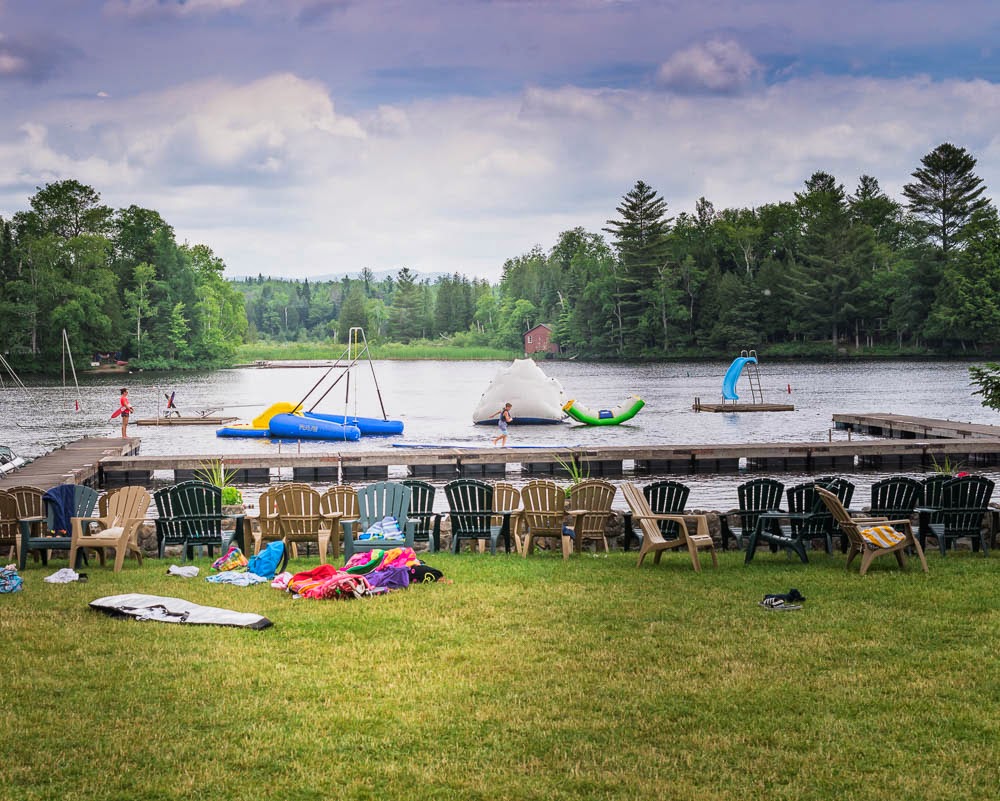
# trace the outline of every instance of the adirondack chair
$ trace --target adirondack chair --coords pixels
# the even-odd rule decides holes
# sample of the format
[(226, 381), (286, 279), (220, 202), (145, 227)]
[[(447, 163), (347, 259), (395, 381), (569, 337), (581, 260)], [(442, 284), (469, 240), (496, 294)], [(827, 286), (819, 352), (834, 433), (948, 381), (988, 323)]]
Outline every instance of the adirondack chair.
[(100, 498), (97, 517), (73, 517), (71, 523), (72, 528), (70, 554), (70, 563), (74, 565), (77, 552), (81, 549), (97, 549), (101, 565), (105, 565), (105, 548), (112, 548), (115, 552), (114, 572), (121, 572), (126, 555), (130, 553), (136, 556), (138, 563), (142, 564), (142, 554), (137, 541), (139, 528), (144, 522), (151, 500), (148, 491), (139, 486), (128, 486), (108, 492)]
[(580, 554), (587, 543), (593, 543), (596, 552), (596, 543), (602, 544), (606, 553), (610, 552), (606, 534), (607, 524), (612, 515), (612, 506), (615, 495), (615, 487), (608, 482), (597, 479), (588, 479), (577, 483), (571, 487), (568, 503), (568, 513), (571, 517), (570, 528), (573, 532), (573, 545), (576, 552)]
[(440, 528), (442, 515), (433, 511), (434, 501), (436, 491), (434, 486), (427, 482), (414, 479), (407, 479), (401, 482), (411, 490), (408, 518), (415, 523), (414, 542), (427, 542), (429, 552), (433, 553), (440, 550)]
[(572, 539), (567, 532), (565, 524), (566, 512), (566, 492), (551, 480), (537, 479), (528, 482), (521, 490), (523, 509), (522, 519), (526, 530), (523, 541), (522, 556), (527, 557), (533, 553), (536, 539), (556, 539), (561, 544), (563, 559), (568, 558), (573, 548)]
[(494, 482), (493, 507), (494, 514), (490, 525), (503, 527), (504, 515), (509, 518), (508, 529), (508, 535), (514, 542), (517, 553), (522, 553), (523, 544), (521, 534), (522, 514), (523, 510), (520, 490), (512, 484), (505, 482)]
[[(941, 473), (935, 473), (923, 479), (921, 483), (923, 489), (918, 508), (922, 520), (930, 524), (941, 522), (938, 511), (943, 505), (943, 485), (955, 477), (949, 474)], [(927, 532), (922, 530), (919, 535), (924, 536)]]
[[(909, 547), (913, 547), (919, 556), (924, 572), (929, 572), (923, 549), (913, 535), (910, 517), (893, 520), (881, 516), (851, 517), (843, 504), (835, 494), (821, 487), (816, 487), (816, 493), (827, 506), (849, 543), (849, 549), (846, 567), (848, 568), (856, 555), (862, 555), (860, 575), (865, 575), (873, 560), (881, 555), (894, 554), (901, 568), (906, 566), (904, 550)], [(888, 526), (895, 530), (901, 538), (895, 542), (889, 542), (884, 539), (884, 535), (866, 536), (865, 531), (875, 526)]]
[(357, 521), (359, 517), (357, 492), (351, 485), (336, 485), (327, 489), (321, 498), (321, 515), (326, 516), (329, 521), (330, 536), (334, 556), (339, 558), (341, 551), (341, 542), (344, 522)]
[(273, 497), (277, 508), (280, 531), (286, 546), (294, 549), (297, 544), (316, 542), (318, 547), (320, 563), (326, 565), (326, 554), (329, 546), (330, 530), (323, 525), (324, 521), (321, 515), (321, 497), (318, 491), (307, 485), (301, 484), (292, 484), (278, 488)]
[[(191, 480), (158, 490), (153, 494), (158, 516), (155, 523), (159, 555), (163, 559), (166, 546), (178, 544), (183, 545), (182, 552), (187, 558), (193, 558), (195, 546), (207, 546), (209, 557), (213, 556), (215, 547), (223, 548), (243, 526), (244, 515), (225, 515), (222, 510), (222, 491), (220, 487), (198, 480)], [(235, 523), (234, 533), (222, 531), (222, 521), (231, 518)]]
[[(378, 548), (413, 547), (415, 526), (408, 518), (411, 489), (400, 482), (376, 482), (357, 492), (359, 517), (357, 521), (344, 521), (342, 525), (344, 532), (344, 555), (347, 560), (356, 552)], [(395, 519), (404, 534), (404, 540), (370, 538), (356, 541), (354, 533), (355, 529), (362, 533), (387, 516)]]
[(779, 510), (785, 486), (778, 480), (767, 478), (756, 478), (737, 486), (739, 510), (729, 512), (721, 516), (721, 531), (722, 547), (726, 550), (730, 538), (735, 539), (739, 549), (743, 549), (745, 541), (756, 527), (761, 513)]
[[(679, 515), (684, 512), (690, 492), (690, 488), (679, 482), (667, 480), (650, 483), (641, 489), (653, 514), (674, 515)], [(678, 525), (674, 520), (664, 519), (657, 522), (665, 539), (676, 539), (679, 535)]]
[[(759, 540), (766, 542), (774, 549), (783, 548), (798, 555), (803, 564), (808, 562), (806, 551), (807, 542), (816, 536), (821, 536), (826, 540), (828, 549), (832, 551), (832, 540), (831, 527), (833, 518), (815, 491), (816, 485), (813, 481), (787, 488), (788, 510), (779, 516), (778, 510), (771, 514), (762, 512), (758, 517), (757, 523), (750, 535), (746, 551), (745, 564), (753, 560)], [(787, 526), (780, 523), (782, 519), (788, 520)]]
[(869, 509), (869, 515), (873, 517), (885, 517), (891, 519), (908, 519), (912, 518), (915, 508), (920, 505), (923, 492), (923, 484), (916, 479), (905, 476), (892, 476), (874, 483), (871, 488), (871, 499)]
[(501, 532), (502, 522), (494, 524), (494, 488), (489, 483), (474, 479), (459, 479), (448, 483), (444, 488), (450, 511), (449, 516), (452, 534), (451, 551), (456, 554), (460, 552), (462, 540), (466, 540), (476, 543), (489, 541), (490, 553), (496, 555), (496, 546)]
[[(818, 528), (821, 520), (826, 529), (824, 540), (827, 554), (831, 554), (833, 538), (839, 531), (841, 535), (840, 544), (842, 553), (846, 553), (848, 548), (848, 540), (838, 526), (836, 521), (825, 504), (817, 497), (814, 501), (814, 512), (818, 513), (812, 524)], [(831, 476), (824, 476), (816, 479), (815, 484), (828, 490), (834, 492), (845, 508), (850, 507), (856, 485), (843, 477)]]
[[(639, 554), (637, 566), (641, 566), (647, 554), (654, 553), (654, 564), (659, 564), (663, 551), (687, 547), (695, 571), (700, 573), (701, 567), (698, 550), (710, 550), (713, 566), (717, 567), (717, 558), (713, 541), (707, 531), (701, 530), (693, 534), (689, 532), (686, 520), (683, 515), (670, 515), (654, 513), (642, 491), (633, 483), (623, 483), (621, 489), (632, 513), (633, 524), (638, 524), (642, 534), (642, 543)], [(677, 537), (665, 538), (658, 523), (664, 522), (663, 517), (676, 524)]]
[(19, 519), (16, 499), (5, 491), (0, 489), (0, 548), (7, 548), (7, 559), (14, 554), (16, 563), (20, 564), (20, 552)]
[[(9, 495), (14, 498), (17, 508), (20, 540), (18, 568), (23, 570), (26, 566), (28, 553), (31, 552), (30, 543), (39, 539), (48, 538), (47, 516), (43, 499), (44, 492), (34, 486), (13, 486), (6, 489)], [(47, 564), (48, 554), (51, 544), (38, 548), (43, 564)]]
[[(982, 476), (969, 475), (952, 479), (942, 484), (941, 507), (937, 510), (936, 519), (928, 525), (928, 533), (936, 538), (942, 555), (946, 555), (947, 548), (960, 538), (967, 537), (971, 538), (974, 550), (982, 549), (984, 556), (988, 556), (988, 541), (984, 525), (984, 517), (989, 510), (989, 503), (996, 483)], [(925, 545), (926, 533), (920, 532), (921, 545)]]
[[(244, 525), (247, 555), (255, 555), (270, 542), (283, 540), (275, 497), (278, 487), (269, 487), (260, 494), (257, 501), (258, 513), (256, 517), (246, 517)], [(252, 525), (253, 521), (257, 522), (258, 530), (253, 532)]]
[[(92, 514), (98, 502), (98, 493), (93, 489), (84, 485), (64, 484), (49, 489), (41, 497), (45, 520), (44, 526), (33, 524), (22, 524), (21, 529), (20, 558), (26, 563), (28, 555), (37, 552), (40, 556), (43, 565), (47, 565), (52, 550), (64, 550), (69, 551), (71, 543), (70, 521), (73, 516), (86, 516)], [(24, 493), (30, 497), (29, 505), (36, 508), (35, 492)], [(71, 561), (71, 566), (78, 567), (80, 563)], [(85, 556), (81, 555), (80, 562), (86, 562)]]

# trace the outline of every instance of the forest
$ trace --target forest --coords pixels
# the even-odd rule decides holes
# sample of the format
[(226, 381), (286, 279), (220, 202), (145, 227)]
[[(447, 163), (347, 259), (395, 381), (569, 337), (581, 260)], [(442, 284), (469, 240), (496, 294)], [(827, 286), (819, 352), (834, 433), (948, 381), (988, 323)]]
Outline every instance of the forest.
[(863, 175), (850, 191), (830, 173), (816, 171), (790, 199), (753, 208), (716, 209), (708, 198), (698, 199), (693, 210), (672, 214), (662, 193), (639, 179), (624, 195), (600, 232), (576, 228), (562, 232), (554, 244), (506, 259), (498, 285), (457, 273), (428, 278), (405, 267), (380, 280), (368, 266), (336, 282), (265, 278), (224, 279), (225, 266), (207, 245), (177, 245), (172, 228), (154, 211), (133, 206), (115, 211), (102, 205), (97, 191), (71, 180), (40, 187), (25, 210), (0, 221), (0, 336), (6, 356), (16, 363), (50, 362), (60, 354), (62, 328), (82, 354), (115, 352), (145, 368), (222, 365), (242, 342), (344, 342), (351, 326), (364, 326), (371, 342), (426, 342), (520, 350), (522, 333), (539, 322), (549, 324), (565, 357), (653, 359), (730, 356), (746, 347), (771, 356), (824, 357), (842, 355), (985, 355), (1000, 343), (1000, 217), (976, 171), (976, 158), (963, 148), (945, 142), (923, 157), (897, 200), (888, 195), (873, 176)]

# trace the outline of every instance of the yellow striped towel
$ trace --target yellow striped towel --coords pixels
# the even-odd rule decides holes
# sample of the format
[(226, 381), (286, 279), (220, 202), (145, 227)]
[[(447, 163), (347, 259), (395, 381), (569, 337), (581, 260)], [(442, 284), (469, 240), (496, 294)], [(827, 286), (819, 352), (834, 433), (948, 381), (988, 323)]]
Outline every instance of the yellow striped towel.
[(905, 539), (905, 534), (899, 532), (891, 526), (885, 525), (880, 525), (867, 528), (861, 530), (860, 534), (865, 541), (874, 546), (882, 548), (889, 548)]

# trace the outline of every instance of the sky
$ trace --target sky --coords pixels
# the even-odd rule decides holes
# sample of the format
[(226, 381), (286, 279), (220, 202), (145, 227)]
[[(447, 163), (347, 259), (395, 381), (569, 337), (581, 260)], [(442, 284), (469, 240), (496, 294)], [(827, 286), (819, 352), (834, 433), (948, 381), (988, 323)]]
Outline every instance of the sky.
[(0, 216), (23, 210), (39, 186), (69, 178), (92, 186), (113, 209), (134, 204), (159, 211), (182, 242), (207, 244), (227, 265), (227, 274), (313, 278), (370, 269), (453, 273), (498, 281), (505, 260), (555, 244), (561, 232), (578, 226), (599, 233), (636, 180), (645, 181), (664, 197), (671, 215), (692, 211), (700, 196), (722, 209), (790, 200), (817, 169), (831, 173), (852, 193), (861, 175), (873, 175), (896, 200), (922, 157), (946, 140), (969, 150), (993, 198), (1000, 185), (1000, 4), (992, 0), (739, 0), (183, 0), (0, 0)]

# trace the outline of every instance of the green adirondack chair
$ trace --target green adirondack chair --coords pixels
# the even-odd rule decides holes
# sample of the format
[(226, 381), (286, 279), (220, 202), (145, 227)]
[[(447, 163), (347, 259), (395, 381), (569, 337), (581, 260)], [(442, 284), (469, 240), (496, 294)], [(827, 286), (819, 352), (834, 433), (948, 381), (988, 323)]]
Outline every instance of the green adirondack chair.
[[(942, 556), (946, 555), (947, 548), (960, 538), (970, 537), (975, 550), (982, 549), (984, 556), (988, 556), (988, 541), (983, 524), (995, 484), (992, 480), (981, 476), (969, 475), (952, 479), (942, 484), (941, 506), (936, 512), (934, 520), (929, 524), (927, 533), (936, 538)], [(925, 533), (921, 533), (920, 539), (922, 547), (926, 538)]]
[[(207, 546), (209, 557), (213, 556), (215, 547), (222, 549), (237, 533), (242, 531), (244, 515), (225, 515), (222, 510), (222, 489), (216, 486), (199, 480), (191, 480), (161, 489), (153, 493), (158, 516), (155, 524), (159, 555), (163, 559), (166, 546), (182, 544), (185, 558), (194, 558), (194, 547)], [(222, 521), (231, 518), (236, 524), (233, 532), (222, 532)]]
[(406, 479), (402, 483), (411, 489), (411, 494), (408, 515), (409, 520), (414, 522), (415, 527), (414, 542), (427, 542), (429, 552), (433, 553), (440, 550), (440, 528), (442, 515), (433, 511), (436, 488), (428, 482), (414, 479)]
[[(345, 561), (350, 559), (354, 553), (379, 548), (413, 547), (415, 526), (408, 518), (411, 492), (410, 488), (399, 482), (377, 482), (357, 491), (359, 519), (355, 521), (346, 520), (342, 523), (344, 531), (344, 551)], [(387, 516), (395, 519), (404, 534), (404, 540), (370, 538), (356, 541), (355, 536), (364, 532)]]
[(784, 485), (779, 480), (768, 478), (755, 478), (738, 486), (737, 490), (739, 509), (720, 516), (721, 520), (721, 536), (723, 550), (727, 549), (730, 537), (735, 539), (738, 549), (743, 550), (744, 542), (756, 528), (760, 514), (780, 509)]
[[(22, 523), (19, 556), (19, 566), (23, 569), (31, 552), (38, 552), (43, 565), (47, 565), (51, 550), (70, 550), (72, 540), (69, 521), (74, 517), (85, 517), (92, 514), (98, 502), (98, 493), (92, 488), (82, 485), (65, 484), (52, 488), (44, 494), (32, 487), (14, 487), (8, 491), (16, 498), (22, 517), (45, 517), (44, 523)], [(79, 561), (87, 561), (82, 554)]]
[(477, 542), (489, 539), (491, 554), (496, 554), (496, 547), (503, 525), (494, 525), (494, 489), (490, 484), (476, 479), (459, 479), (448, 483), (444, 488), (449, 507), (449, 519), (452, 531), (451, 551), (456, 554), (460, 552), (462, 540)]

